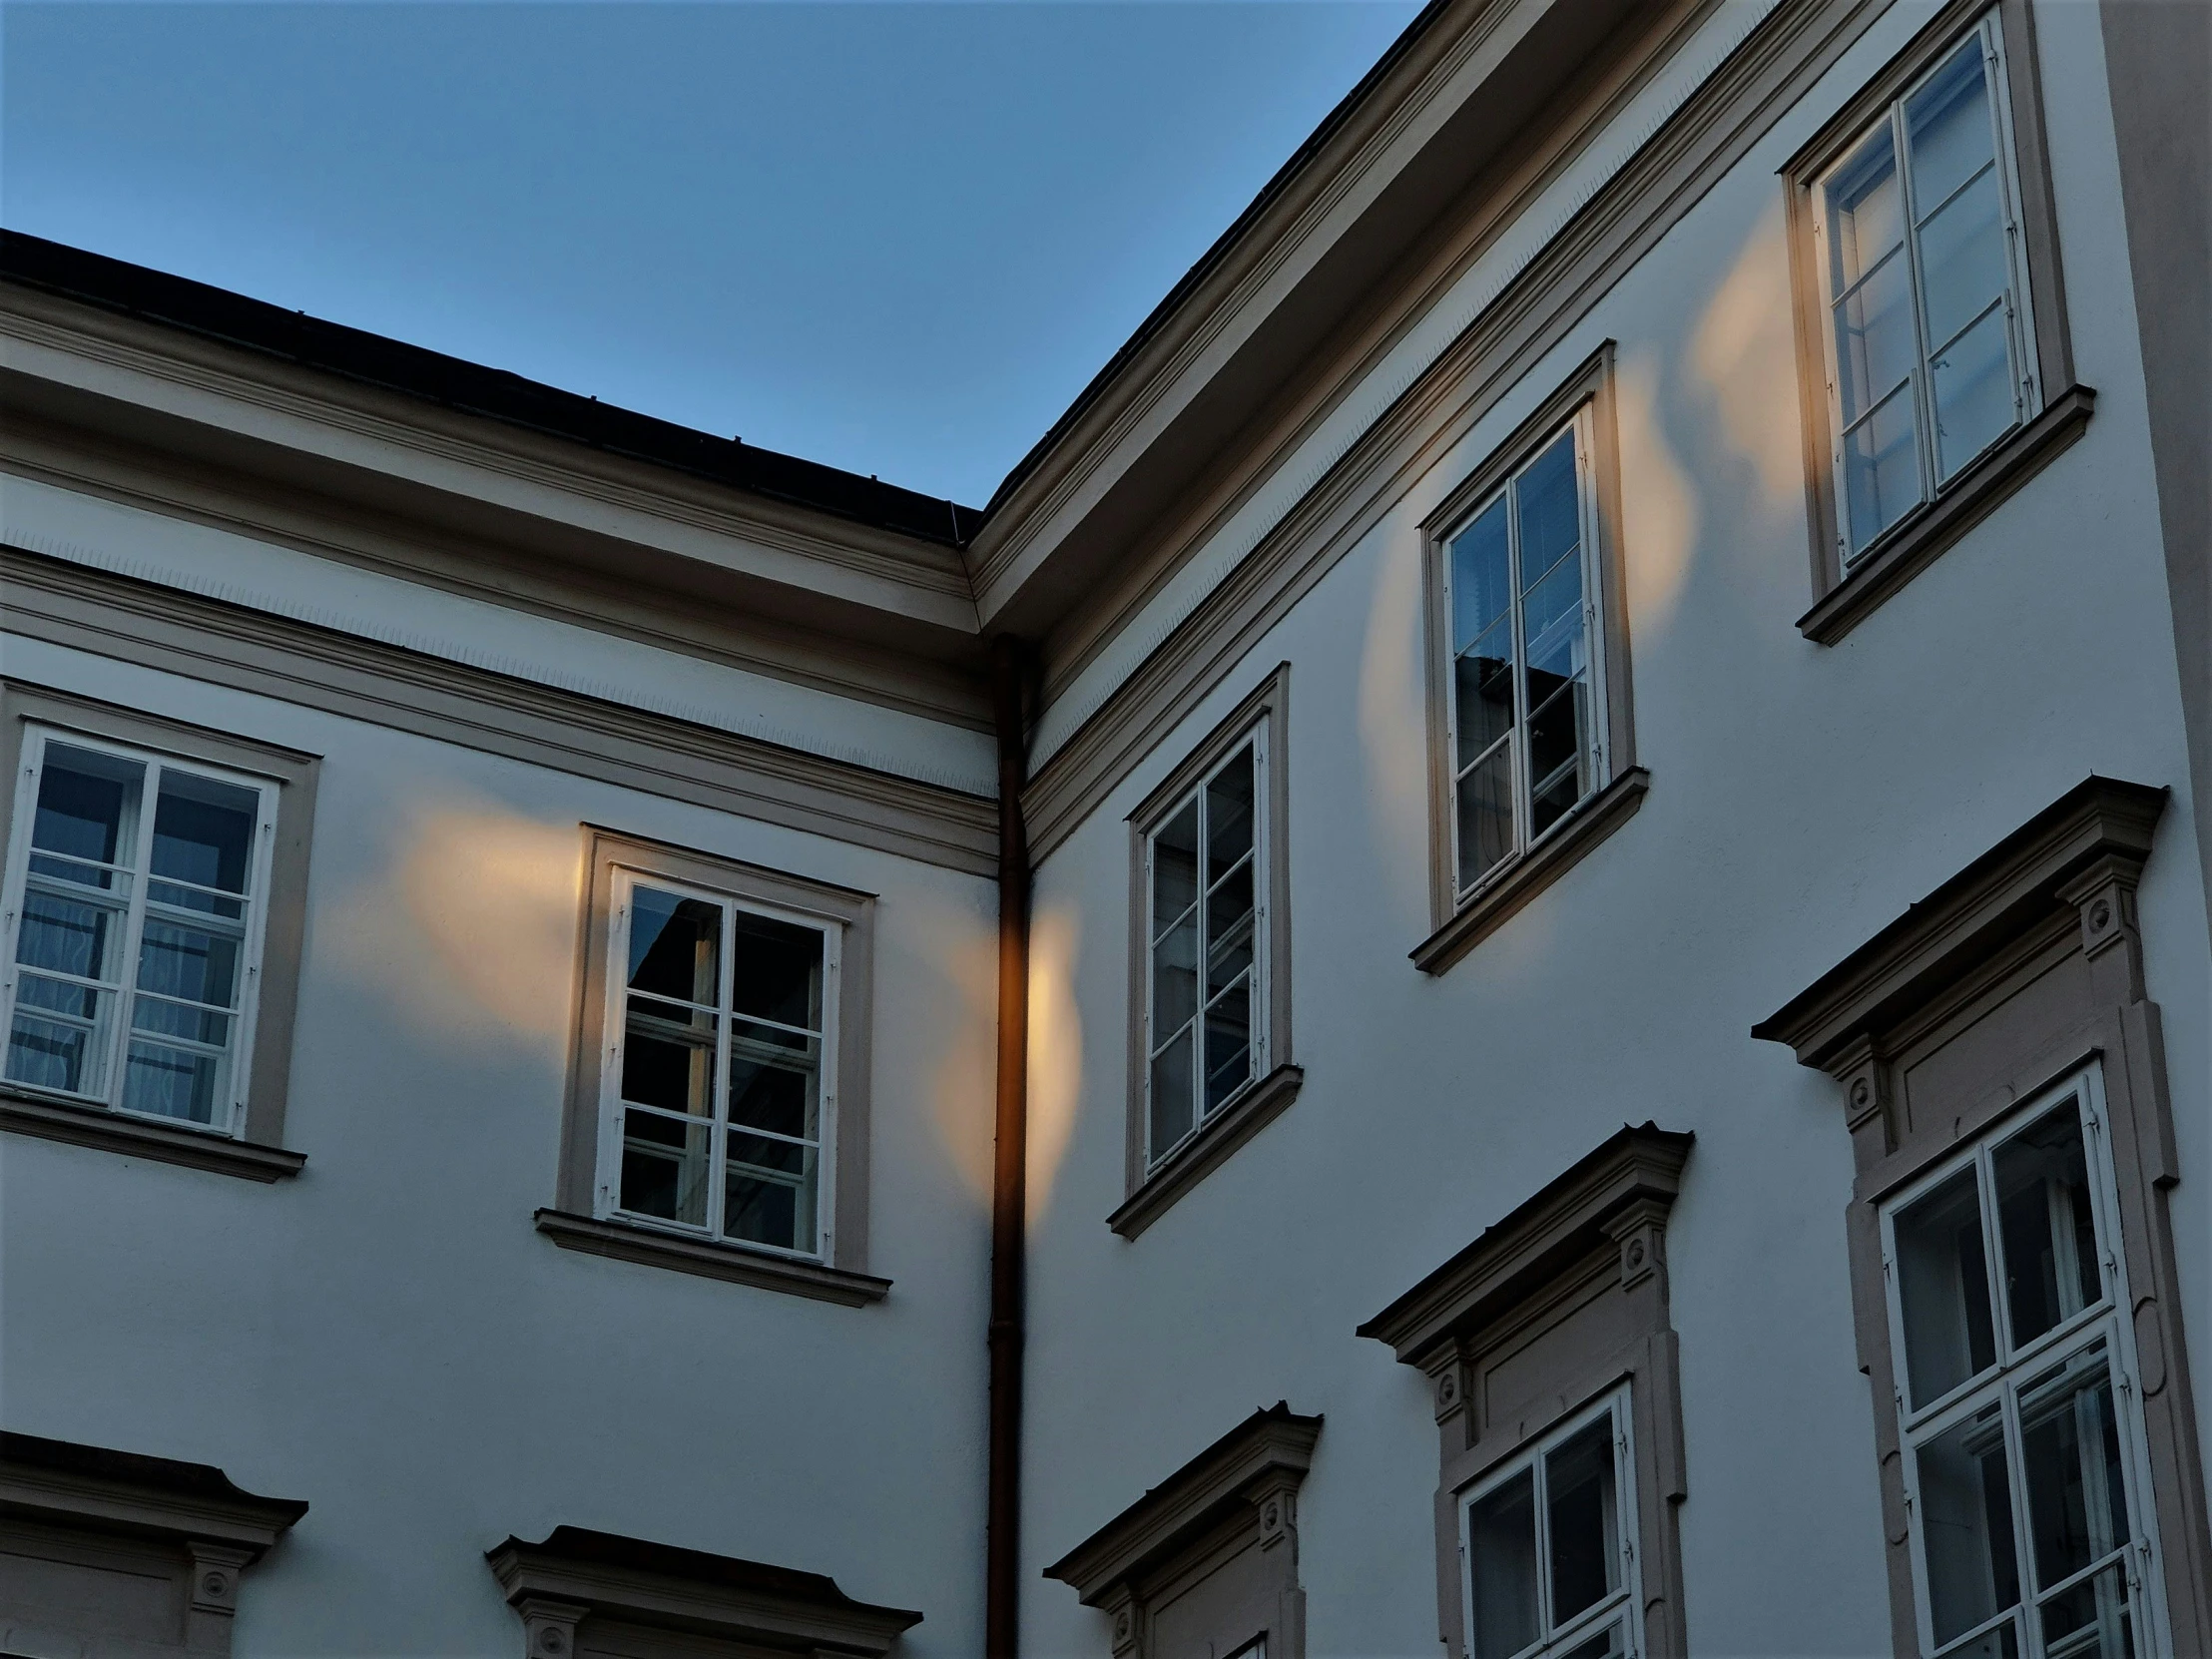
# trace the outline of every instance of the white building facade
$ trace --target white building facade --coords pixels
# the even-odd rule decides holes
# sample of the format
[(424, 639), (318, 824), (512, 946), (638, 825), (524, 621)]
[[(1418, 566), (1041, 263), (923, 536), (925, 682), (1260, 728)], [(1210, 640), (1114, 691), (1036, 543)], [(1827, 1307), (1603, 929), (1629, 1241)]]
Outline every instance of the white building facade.
[(35, 1659), (178, 1654), (1327, 1656), (2194, 1655), (2212, 1651), (2212, 1527), (2202, 1466), (2212, 1308), (2212, 593), (2206, 578), (2206, 13), (2132, 4), (1439, 0), (1409, 30), (980, 512), (686, 430), (82, 253), (9, 236), (0, 293), (0, 751), (9, 761), (0, 1240), (0, 1652)]

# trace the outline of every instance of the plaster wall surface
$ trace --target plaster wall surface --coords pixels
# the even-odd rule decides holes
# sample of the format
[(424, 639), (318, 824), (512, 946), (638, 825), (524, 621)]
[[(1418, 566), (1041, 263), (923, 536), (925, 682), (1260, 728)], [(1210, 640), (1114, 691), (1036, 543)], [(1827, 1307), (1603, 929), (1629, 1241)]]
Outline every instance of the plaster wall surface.
[[(1779, 166), (1915, 32), (1928, 9), (1894, 9), (1215, 690), (1044, 864), (1036, 888), (1040, 1023), (1033, 1053), (1035, 1098), (1026, 1555), (1049, 1563), (1257, 1406), (1279, 1398), (1329, 1421), (1299, 1502), (1309, 1653), (1347, 1658), (1435, 1652), (1434, 1429), (1424, 1380), (1353, 1330), (1626, 1121), (1698, 1136), (1668, 1235), (1674, 1324), (1680, 1336), (1689, 1494), (1680, 1516), (1690, 1651), (1713, 1655), (1874, 1655), (1890, 1641), (1868, 1381), (1857, 1369), (1843, 1220), (1853, 1163), (1836, 1086), (1748, 1027), (2090, 772), (2174, 787), (2141, 894), (2151, 995), (2161, 1003), (2184, 1179), (2174, 1205), (2198, 1397), (2212, 1362), (2204, 1193), (2212, 1178), (2206, 1035), (2212, 988), (2105, 81), (2090, 7), (2041, 5), (2042, 69), (2077, 372), (2100, 396), (2085, 436), (1837, 646), (1812, 645), (1794, 625), (1812, 600)], [(1440, 978), (1417, 973), (1405, 954), (1429, 932), (1419, 521), (1604, 339), (1615, 340), (1637, 758), (1653, 779), (1639, 814)], [(1104, 1226), (1124, 1192), (1129, 811), (1281, 661), (1291, 663), (1288, 820), (1298, 1101), (1133, 1242)], [(1025, 1595), (1031, 1653), (1101, 1652), (1105, 1625), (1063, 1586), (1033, 1578)]]

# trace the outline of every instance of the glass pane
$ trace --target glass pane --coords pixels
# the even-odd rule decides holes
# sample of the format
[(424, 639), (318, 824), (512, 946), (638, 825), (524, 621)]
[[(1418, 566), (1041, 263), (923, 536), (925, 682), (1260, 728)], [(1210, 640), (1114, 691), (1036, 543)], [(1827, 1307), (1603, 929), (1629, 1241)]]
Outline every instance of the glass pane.
[(1251, 1048), (1251, 984), (1248, 978), (1225, 990), (1209, 1007), (1206, 1018), (1206, 1059), (1205, 1112), (1212, 1113), (1252, 1077)]
[(1621, 1565), (1620, 1526), (1616, 1498), (1613, 1418), (1608, 1415), (1580, 1430), (1546, 1455), (1545, 1475), (1551, 1575), (1552, 1623), (1557, 1627), (1619, 1590)]
[(2029, 1529), (2036, 1584), (2048, 1586), (2092, 1564), (2130, 1540), (2110, 1372), (2102, 1343), (2032, 1382), (2021, 1393), (2020, 1416)]
[(1461, 778), (1457, 786), (1459, 884), (1464, 891), (1514, 849), (1510, 745), (1502, 744)]
[(640, 884), (633, 888), (629, 937), (628, 985), (635, 990), (711, 1005), (719, 1000), (719, 953), (721, 906)]
[(1561, 686), (1531, 717), (1529, 736), (1530, 771), (1533, 784), (1531, 833), (1540, 834), (1578, 802), (1590, 783), (1588, 698), (1586, 683), (1578, 678)]
[(1455, 656), (1506, 614), (1510, 596), (1510, 577), (1506, 504), (1502, 494), (1453, 539), (1450, 550), (1453, 615), (1453, 649)]
[(224, 1057), (134, 1039), (129, 1045), (122, 1105), (127, 1110), (207, 1124), (228, 1123), (229, 1107), (221, 1092), (228, 1065)]
[(1938, 1645), (1979, 1625), (2019, 1601), (2019, 1585), (2001, 1408), (1995, 1403), (1916, 1451), (1922, 1543), (1930, 1593), (1932, 1629)]
[(1932, 367), (1940, 476), (1948, 479), (2015, 423), (2016, 408), (2010, 363), (2007, 318), (1999, 305), (1934, 359)]
[(1926, 1404), (1994, 1363), (1995, 1352), (1975, 1170), (1967, 1167), (1899, 1213), (1895, 1225), (1899, 1283), (1912, 1404)]
[(1585, 638), (1580, 559), (1569, 559), (1556, 566), (1525, 599), (1523, 612), (1529, 684), (1529, 707), (1539, 703), (1550, 689), (1585, 668)]
[(1921, 229), (1920, 238), (1927, 336), (1931, 349), (1939, 349), (2004, 292), (2007, 286), (2006, 247), (1998, 180), (1992, 169), (1935, 214)]
[(1946, 63), (1908, 102), (1906, 115), (1918, 209), (1924, 218), (1993, 159), (1993, 135), (1979, 34), (1965, 40)]
[(1907, 379), (1920, 350), (1911, 309), (1910, 269), (1901, 251), (1841, 299), (1835, 311), (1840, 399), (1844, 422), (1854, 422)]
[(1508, 617), (1499, 619), (1480, 639), (1457, 659), (1454, 665), (1455, 718), (1457, 730), (1457, 764), (1461, 769), (1509, 732), (1514, 716), (1512, 620)]
[(2016, 1659), (2019, 1653), (2016, 1623), (2008, 1621), (2002, 1625), (1939, 1652), (1938, 1659)]
[(1845, 483), (1851, 547), (1856, 553), (1921, 500), (1916, 417), (1910, 385), (1904, 385), (1845, 438)]
[(1173, 926), (1195, 902), (1198, 892), (1198, 807), (1195, 798), (1154, 834), (1152, 847), (1153, 885), (1152, 933), (1155, 940)]
[(149, 917), (144, 923), (137, 985), (140, 990), (225, 1008), (236, 1007), (242, 940), (231, 934), (176, 924)]
[(1181, 1141), (1193, 1127), (1196, 1094), (1193, 1074), (1196, 1043), (1192, 1029), (1188, 1026), (1151, 1061), (1149, 1113), (1149, 1150), (1155, 1160)]
[(820, 1039), (807, 1038), (739, 1020), (733, 1022), (730, 1069), (730, 1122), (807, 1139), (820, 1138), (819, 1091)]
[(120, 907), (88, 902), (35, 889), (26, 891), (18, 936), (18, 963), (86, 978), (113, 981), (121, 977), (117, 955), (125, 933), (125, 913)]
[(619, 1199), (622, 1210), (696, 1226), (706, 1225), (711, 1125), (671, 1118), (644, 1111), (625, 1111), (623, 1121), (623, 1151)]
[(1223, 878), (1206, 901), (1206, 935), (1208, 951), (1208, 994), (1213, 992), (1243, 972), (1252, 960), (1254, 925), (1254, 867), (1249, 858)]
[(43, 850), (106, 863), (127, 861), (134, 855), (130, 843), (146, 768), (139, 764), (51, 742), (46, 745), (33, 824), (32, 846)]
[(1221, 874), (1254, 846), (1255, 754), (1248, 746), (1207, 785), (1207, 873), (1209, 881), (1218, 880)]
[(2116, 1565), (2047, 1600), (2039, 1610), (2047, 1659), (2132, 1659), (2134, 1651), (2127, 1589), (2122, 1568)]
[(1904, 203), (1897, 172), (1892, 126), (1887, 118), (1865, 137), (1857, 150), (1829, 177), (1824, 194), (1830, 241), (1830, 292), (1839, 296), (1902, 247), (1905, 227)]
[(712, 1084), (718, 1023), (714, 1015), (677, 1005), (633, 996), (629, 1004), (621, 1063), (620, 1095), (625, 1100), (699, 1117), (712, 1116)]
[(1525, 1470), (1470, 1504), (1465, 1517), (1472, 1593), (1472, 1659), (1503, 1659), (1531, 1644), (1539, 1633), (1533, 1470)]
[(132, 1024), (134, 1031), (180, 1039), (187, 1042), (220, 1048), (228, 1044), (232, 1016), (189, 1003), (179, 1002), (142, 994), (133, 999)]
[(87, 1095), (105, 1094), (115, 993), (25, 974), (18, 979), (16, 1008), (10, 1031), (5, 1074), (11, 1081)]
[(2000, 1146), (1994, 1156), (1995, 1193), (2012, 1343), (2022, 1346), (2103, 1298), (2100, 1258), (2089, 1191), (2082, 1126), (2077, 1103), (2071, 1100)]
[(152, 874), (234, 893), (246, 892), (260, 800), (256, 791), (169, 769), (163, 770), (156, 810), (151, 859)]
[(811, 1251), (816, 1248), (819, 1157), (816, 1148), (742, 1135), (732, 1134), (725, 1198), (724, 1233), (730, 1238), (787, 1249)]
[(1194, 1016), (1199, 1003), (1197, 967), (1198, 915), (1193, 907), (1152, 946), (1153, 1000), (1150, 1039), (1156, 1049)]
[(822, 929), (738, 910), (732, 917), (733, 990), (732, 1005), (735, 1012), (817, 1031), (822, 1028), (825, 937)]
[(1621, 1659), (1626, 1652), (1625, 1625), (1617, 1623), (1562, 1652), (1558, 1659)]
[[(1518, 477), (1515, 487), (1519, 534), (1519, 572), (1525, 593), (1579, 546), (1580, 518), (1573, 432), (1562, 432)], [(1529, 634), (1535, 632), (1532, 619)]]

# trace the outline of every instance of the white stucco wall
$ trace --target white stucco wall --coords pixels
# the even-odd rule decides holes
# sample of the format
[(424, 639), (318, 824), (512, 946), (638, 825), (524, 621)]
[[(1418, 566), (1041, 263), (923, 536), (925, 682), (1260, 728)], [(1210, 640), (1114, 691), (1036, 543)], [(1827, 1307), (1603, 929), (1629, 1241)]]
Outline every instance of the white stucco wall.
[[(2091, 772), (2175, 788), (2141, 893), (2151, 992), (2162, 1003), (2185, 1180), (2175, 1206), (2198, 1387), (2212, 1375), (2212, 1298), (2202, 1194), (2212, 1181), (2206, 1054), (2212, 988), (2107, 98), (2093, 9), (2043, 5), (2038, 12), (2074, 351), (2098, 410), (2078, 444), (1834, 648), (1809, 644), (1793, 625), (1811, 601), (1779, 165), (1918, 28), (1925, 8), (1890, 15), (1212, 693), (1045, 864), (1036, 887), (1039, 1022), (1031, 1275), (1027, 1557), (1049, 1563), (1258, 1406), (1280, 1399), (1328, 1419), (1300, 1505), (1309, 1655), (1334, 1659), (1436, 1652), (1432, 1523), (1436, 1436), (1423, 1380), (1353, 1330), (1626, 1121), (1698, 1136), (1669, 1232), (1673, 1320), (1680, 1337), (1689, 1497), (1680, 1514), (1690, 1650), (1707, 1656), (1887, 1653), (1888, 1610), (1868, 1386), (1855, 1358), (1843, 1221), (1853, 1162), (1833, 1085), (1748, 1028), (1954, 871)], [(1604, 338), (1617, 340), (1636, 748), (1653, 781), (1640, 815), (1439, 979), (1405, 959), (1428, 930), (1418, 520)], [(1104, 1226), (1124, 1190), (1128, 812), (1279, 661), (1291, 662), (1289, 763), (1296, 1057), (1308, 1074), (1295, 1104), (1133, 1243)], [(1103, 1651), (1104, 1625), (1062, 1585), (1029, 1580), (1026, 1619), (1034, 1659)]]

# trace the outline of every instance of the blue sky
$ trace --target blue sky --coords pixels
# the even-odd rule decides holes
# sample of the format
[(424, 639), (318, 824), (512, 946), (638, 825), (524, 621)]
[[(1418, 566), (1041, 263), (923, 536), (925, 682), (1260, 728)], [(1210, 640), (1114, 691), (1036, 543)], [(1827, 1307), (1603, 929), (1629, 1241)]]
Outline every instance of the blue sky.
[(1418, 9), (1408, 0), (1232, 0), (1228, 3), (707, 4), (0, 4), (0, 223), (519, 372), (682, 422), (977, 504)]

